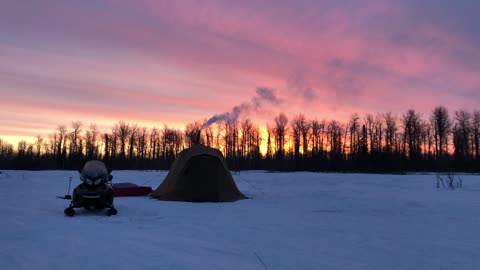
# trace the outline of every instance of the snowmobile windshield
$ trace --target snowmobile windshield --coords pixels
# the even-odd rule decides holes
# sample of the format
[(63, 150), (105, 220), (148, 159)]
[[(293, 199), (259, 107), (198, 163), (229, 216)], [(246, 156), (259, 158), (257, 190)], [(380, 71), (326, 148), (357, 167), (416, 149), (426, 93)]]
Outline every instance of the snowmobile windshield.
[(106, 182), (106, 178), (102, 176), (94, 177), (84, 176), (83, 178), (82, 176), (82, 181), (89, 185), (98, 185), (102, 183)]

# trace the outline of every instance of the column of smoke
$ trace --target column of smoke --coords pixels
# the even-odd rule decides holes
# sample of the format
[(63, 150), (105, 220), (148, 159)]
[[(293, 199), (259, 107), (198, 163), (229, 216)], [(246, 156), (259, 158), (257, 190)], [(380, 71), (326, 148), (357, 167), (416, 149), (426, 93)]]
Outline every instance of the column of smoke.
[(213, 124), (217, 122), (223, 122), (232, 123), (236, 122), (241, 115), (250, 111), (259, 109), (266, 104), (278, 105), (282, 103), (282, 100), (278, 98), (275, 94), (273, 89), (262, 87), (256, 89), (256, 93), (254, 97), (249, 101), (233, 107), (231, 111), (222, 113), (220, 114), (216, 114), (208, 119), (201, 127), (201, 130), (208, 127)]

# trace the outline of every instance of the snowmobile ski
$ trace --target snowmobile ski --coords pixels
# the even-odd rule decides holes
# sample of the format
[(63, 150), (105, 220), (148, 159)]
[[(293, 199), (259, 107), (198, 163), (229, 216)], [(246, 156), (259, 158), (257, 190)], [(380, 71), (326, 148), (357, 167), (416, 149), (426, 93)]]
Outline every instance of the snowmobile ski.
[(74, 208), (70, 207), (69, 207), (65, 209), (64, 212), (65, 215), (71, 217), (75, 215), (75, 211)]
[(117, 215), (118, 211), (114, 208), (111, 208), (107, 210), (106, 215), (109, 216), (113, 215)]

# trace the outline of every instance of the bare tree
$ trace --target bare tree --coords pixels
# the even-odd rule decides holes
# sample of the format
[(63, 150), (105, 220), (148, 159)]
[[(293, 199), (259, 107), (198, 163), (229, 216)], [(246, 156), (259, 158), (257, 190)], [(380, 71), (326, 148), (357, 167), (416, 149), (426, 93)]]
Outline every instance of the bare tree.
[(300, 157), (300, 150), (301, 138), (302, 130), (306, 122), (304, 115), (301, 114), (294, 117), (291, 124), (293, 137), (294, 151), (294, 156), (297, 161)]
[(115, 126), (115, 127), (114, 131), (117, 136), (120, 146), (120, 159), (126, 159), (127, 141), (128, 138), (131, 132), (131, 129), (129, 124), (124, 121), (119, 121)]
[(89, 130), (86, 131), (85, 135), (86, 153), (87, 159), (94, 159), (98, 158), (99, 155), (98, 150), (99, 152), (97, 143), (98, 137), (99, 132), (97, 126), (94, 124), (90, 124)]
[(238, 122), (236, 121), (225, 121), (224, 124), (225, 133), (224, 134), (224, 147), (225, 156), (230, 159), (236, 159), (237, 157), (237, 153), (238, 137), (239, 139), (238, 132)]
[(364, 124), (367, 130), (368, 140), (369, 152), (372, 153), (374, 144), (373, 142), (374, 138), (374, 119), (373, 115), (369, 113), (369, 114), (366, 115), (364, 120)]
[(59, 125), (57, 128), (57, 132), (58, 132), (56, 137), (57, 141), (57, 152), (56, 150), (59, 159), (61, 160), (65, 157), (66, 153), (66, 144), (66, 137), (67, 131), (66, 126), (62, 125)]
[(373, 145), (372, 150), (373, 148), (373, 153), (376, 153), (381, 152), (382, 148), (383, 128), (383, 122), (381, 114), (377, 114), (374, 121), (373, 126), (373, 139), (372, 141)]
[(245, 159), (248, 155), (251, 150), (253, 150), (249, 148), (252, 146), (252, 136), (253, 126), (252, 122), (248, 119), (245, 119), (241, 124), (241, 134), (242, 136), (240, 144), (240, 155), (242, 159)]
[(471, 113), (465, 110), (460, 110), (455, 112), (455, 117), (454, 132), (453, 130), (454, 136), (454, 140), (455, 152), (456, 156), (462, 158), (462, 159), (467, 158), (471, 156), (471, 150), (470, 146), (471, 144), (470, 140), (471, 136), (471, 127), (472, 129), (471, 123), (472, 117)]
[(284, 147), (285, 145), (285, 139), (288, 120), (287, 116), (283, 113), (280, 113), (279, 115), (275, 117), (275, 136), (276, 154), (279, 159), (283, 159), (285, 155)]
[(5, 141), (3, 141), (0, 137), (0, 157), (5, 160), (11, 160), (13, 157), (14, 153), (14, 149), (13, 145)]
[(150, 158), (154, 160), (158, 158), (158, 155), (160, 155), (160, 151), (158, 150), (159, 146), (160, 140), (159, 132), (157, 128), (152, 128), (151, 132), (150, 133)]
[(18, 143), (17, 149), (18, 153), (19, 156), (21, 157), (25, 157), (27, 153), (27, 151), (28, 143), (24, 140), (20, 140)]
[(266, 155), (267, 159), (273, 159), (273, 154), (272, 137), (276, 136), (275, 135), (275, 129), (267, 124), (267, 150)]
[(134, 152), (136, 148), (137, 139), (136, 141), (136, 139), (139, 128), (138, 127), (136, 124), (134, 124), (130, 127), (129, 131), (128, 138), (128, 159), (132, 160), (134, 156)]
[(214, 147), (215, 142), (214, 141), (214, 131), (212, 126), (207, 126), (209, 127), (204, 128), (205, 136), (205, 144), (210, 147)]
[(402, 121), (404, 128), (404, 134), (403, 147), (404, 153), (407, 153), (407, 146), (408, 148), (408, 156), (410, 159), (415, 158), (419, 158), (421, 153), (421, 121), (420, 123), (421, 118), (420, 114), (411, 109), (406, 112), (403, 116)]
[(163, 130), (162, 138), (163, 146), (163, 157), (169, 161), (173, 160), (176, 156), (181, 150), (182, 142), (182, 132), (174, 129), (168, 128), (166, 125)]
[(199, 122), (192, 122), (194, 123), (189, 123), (186, 125), (185, 132), (186, 143), (187, 147), (190, 147), (196, 144), (202, 143), (201, 136), (201, 128), (202, 124)]
[(423, 120), (422, 119), (420, 124), (421, 126), (421, 149), (423, 154), (429, 158), (432, 156), (433, 136), (431, 122)]
[(360, 129), (359, 120), (360, 119), (357, 113), (356, 113), (351, 116), (349, 124), (349, 130), (350, 136), (349, 143), (350, 149), (349, 154), (353, 155), (358, 153), (358, 148), (360, 135), (359, 132)]
[(475, 110), (473, 113), (472, 129), (473, 137), (473, 142), (475, 154), (476, 159), (480, 159), (480, 110)]
[(383, 116), (385, 123), (386, 126), (384, 131), (385, 133), (385, 152), (391, 154), (393, 151), (395, 144), (395, 136), (398, 130), (396, 120), (394, 116), (392, 116), (391, 112), (389, 112), (383, 115)]
[(72, 130), (70, 133), (70, 155), (72, 155), (76, 157), (81, 156), (82, 151), (81, 146), (81, 131), (82, 123), (79, 121), (74, 121), (76, 122), (72, 122)]
[(338, 158), (342, 153), (342, 131), (343, 129), (339, 122), (333, 120), (329, 122), (328, 129), (328, 134), (330, 149), (330, 153), (332, 158), (338, 159)]
[(143, 127), (139, 129), (137, 139), (138, 151), (138, 155), (141, 161), (143, 161), (146, 159), (147, 151), (147, 141), (148, 133), (147, 128)]
[(308, 154), (308, 145), (310, 126), (310, 124), (302, 113), (293, 118), (291, 126), (292, 126), (292, 130), (294, 143), (294, 154), (297, 159), (300, 157), (300, 145), (302, 150), (302, 155), (305, 156)]
[(318, 120), (314, 119), (315, 120), (312, 120), (310, 125), (311, 125), (312, 130), (311, 134), (312, 148), (312, 156), (314, 156), (318, 155), (319, 150), (320, 138), (320, 123)]
[(26, 156), (29, 158), (32, 158), (34, 155), (33, 150), (34, 146), (32, 144), (28, 144), (27, 147), (27, 152)]
[(311, 127), (309, 122), (308, 121), (304, 121), (303, 125), (301, 127), (302, 142), (303, 154), (306, 157), (308, 154), (308, 150), (309, 142), (308, 144), (309, 138), (309, 134)]
[(433, 134), (435, 145), (435, 151), (437, 158), (442, 158), (447, 151), (448, 147), (448, 134), (450, 131), (451, 125), (451, 121), (449, 118), (449, 114), (446, 108), (442, 106), (437, 106), (439, 107), (435, 107), (430, 118), (431, 124), (433, 128)]
[(312, 156), (315, 157), (320, 155), (323, 154), (326, 135), (326, 126), (327, 128), (326, 120), (322, 120), (320, 123), (318, 120), (313, 120), (310, 125), (312, 129)]
[(37, 160), (40, 160), (42, 144), (43, 144), (43, 137), (41, 135), (37, 135), (36, 138), (35, 144), (36, 148), (36, 154), (37, 154), (36, 156)]
[(254, 126), (251, 131), (250, 138), (248, 141), (248, 150), (249, 148), (248, 155), (249, 159), (260, 159), (261, 157), (260, 148), (262, 141), (260, 134), (260, 131), (258, 126)]
[(361, 156), (365, 157), (368, 153), (368, 130), (365, 124), (361, 126), (362, 127), (360, 139), (359, 144), (359, 152)]

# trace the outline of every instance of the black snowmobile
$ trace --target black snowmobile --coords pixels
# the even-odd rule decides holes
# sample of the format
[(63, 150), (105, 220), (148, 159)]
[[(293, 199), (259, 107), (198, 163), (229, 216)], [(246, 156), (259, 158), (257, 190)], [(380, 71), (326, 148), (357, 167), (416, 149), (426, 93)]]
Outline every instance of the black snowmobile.
[(118, 212), (114, 207), (113, 201), (114, 197), (114, 193), (111, 185), (111, 181), (113, 177), (111, 174), (111, 170), (108, 170), (106, 166), (102, 161), (93, 160), (85, 163), (84, 167), (79, 172), (82, 183), (75, 188), (73, 192), (73, 196), (69, 207), (64, 210), (65, 216), (74, 216), (75, 212), (74, 208), (85, 208), (89, 210), (100, 210), (108, 208), (106, 213), (108, 216), (117, 214)]

